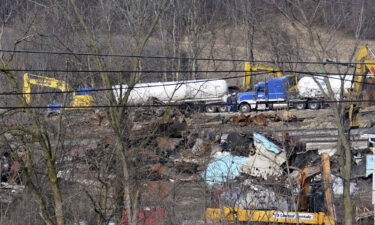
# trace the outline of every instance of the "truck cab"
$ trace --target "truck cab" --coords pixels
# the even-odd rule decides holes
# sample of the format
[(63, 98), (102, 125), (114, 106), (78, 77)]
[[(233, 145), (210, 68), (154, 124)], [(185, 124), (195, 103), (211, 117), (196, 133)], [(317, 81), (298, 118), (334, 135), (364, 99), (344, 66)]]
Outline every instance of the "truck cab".
[(279, 108), (287, 108), (288, 106), (287, 100), (289, 95), (293, 94), (293, 91), (290, 91), (291, 88), (295, 86), (294, 76), (285, 76), (283, 77), (275, 78), (265, 82), (261, 82), (256, 85), (254, 91), (245, 92), (241, 92), (237, 94), (237, 102), (239, 105), (239, 110), (244, 113), (248, 112), (252, 110), (263, 110)]

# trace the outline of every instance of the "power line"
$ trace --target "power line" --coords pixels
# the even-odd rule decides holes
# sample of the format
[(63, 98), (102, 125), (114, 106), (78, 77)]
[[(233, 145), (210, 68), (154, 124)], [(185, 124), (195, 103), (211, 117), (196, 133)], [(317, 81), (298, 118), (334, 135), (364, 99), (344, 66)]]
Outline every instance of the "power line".
[[(44, 72), (67, 73), (243, 73), (248, 72), (250, 71), (242, 70), (78, 70), (56, 69), (30, 69), (8, 68), (10, 69), (3, 68), (5, 69), (0, 69), (1, 72)], [(283, 72), (286, 73), (322, 73), (313, 71), (310, 72), (294, 70), (276, 70), (270, 71), (257, 69), (259, 70), (256, 71), (267, 71), (269, 73)], [(343, 73), (337, 73), (327, 72), (324, 74), (331, 75), (343, 75)], [(257, 72), (253, 71), (251, 72)]]
[[(240, 73), (247, 72), (244, 70), (78, 70), (56, 69), (25, 69), (11, 68), (7, 69), (3, 68), (5, 69), (0, 69), (1, 72), (41, 72), (72, 73)], [(278, 72), (276, 71), (271, 71), (274, 72)]]
[[(205, 79), (199, 80), (194, 80), (178, 81), (178, 83), (162, 84), (157, 84), (162, 82), (155, 82), (155, 85), (141, 86), (135, 86), (131, 89), (158, 87), (161, 87), (179, 85), (191, 83), (198, 83), (211, 81), (235, 79), (244, 77), (244, 75), (240, 75), (242, 76), (236, 76), (220, 78)], [(77, 92), (74, 90), (69, 90), (65, 91), (53, 91), (31, 92), (28, 93), (24, 92), (0, 92), (0, 96), (9, 95), (27, 95), (48, 94), (56, 94), (73, 93)], [(375, 85), (374, 83), (371, 83), (363, 81), (360, 82), (358, 81), (335, 77), (329, 77), (327, 78), (331, 79), (335, 79), (343, 81), (350, 81), (354, 83), (359, 83), (371, 85)], [(111, 87), (113, 88), (97, 88), (90, 90), (85, 90), (85, 92), (92, 92), (113, 91), (121, 88), (115, 88)], [(318, 74), (311, 74), (311, 72), (304, 72), (304, 73), (314, 77), (328, 77), (326, 75)], [(264, 73), (258, 72), (260, 73), (253, 74), (250, 76), (257, 76), (267, 74), (270, 72), (262, 72)], [(365, 75), (355, 75), (358, 76), (367, 76)]]
[[(73, 52), (62, 52), (48, 51), (26, 50), (18, 50), (0, 49), (0, 52), (10, 53), (29, 54), (37, 54), (60, 55), (64, 55), (87, 56), (92, 56), (109, 57), (130, 58), (153, 59), (159, 59), (182, 60), (187, 60), (206, 61), (210, 61), (233, 62), (246, 62), (259, 63), (263, 63), (298, 64), (336, 64), (347, 65), (349, 66), (355, 64), (365, 64), (358, 62), (359, 63), (351, 62), (334, 62), (330, 61), (328, 62), (306, 61), (283, 61), (261, 60), (235, 59), (215, 58), (209, 58), (187, 57), (161, 56), (154, 56), (136, 55), (114, 54), (103, 54), (95, 53)], [(365, 63), (368, 64), (375, 64), (375, 63)]]
[[(177, 81), (177, 83), (163, 84), (158, 84), (162, 82), (155, 82), (155, 85), (141, 86), (134, 86), (133, 89), (143, 88), (160, 87), (179, 85), (193, 83), (199, 83), (211, 81), (222, 80), (228, 80), (233, 79), (242, 78), (245, 76), (243, 75), (239, 76), (235, 76), (220, 78), (203, 79), (199, 80), (195, 80)], [(0, 92), (0, 96), (9, 95), (23, 95), (52, 94), (56, 94), (73, 93), (77, 92), (74, 90), (69, 90), (65, 91), (53, 91), (31, 92), (28, 93), (24, 92)], [(113, 91), (121, 88), (115, 88), (111, 87), (113, 88), (97, 88), (90, 90), (85, 90), (85, 92), (94, 92), (109, 91)], [(335, 79), (345, 81), (350, 81), (355, 83), (359, 83), (373, 85), (375, 84), (367, 82), (361, 81), (361, 82), (335, 77), (329, 77), (329, 79)], [(311, 72), (300, 72), (299, 70), (299, 73), (303, 73), (307, 74), (311, 76), (320, 77), (328, 77), (323, 74), (314, 74)], [(263, 72), (258, 72), (254, 74), (254, 73), (250, 76), (257, 76), (267, 74), (272, 72), (265, 71)], [(364, 75), (355, 75), (358, 76), (366, 76)], [(149, 83), (152, 84), (154, 83)]]
[[(0, 69), (0, 72), (50, 72), (63, 73), (61, 72), (68, 73), (241, 73), (250, 72), (245, 70), (78, 70), (56, 69), (25, 69), (11, 68), (7, 69)], [(274, 73), (280, 72), (281, 73), (289, 73), (312, 74), (320, 74), (324, 73), (324, 75), (341, 75), (362, 76), (366, 76), (368, 75), (339, 73), (327, 72), (306, 71), (292, 70), (273, 70), (271, 71), (258, 69), (255, 71), (251, 71), (251, 73), (257, 72)]]
[[(82, 110), (86, 109), (109, 108), (152, 108), (175, 107), (181, 107), (198, 106), (207, 106), (207, 104), (197, 103), (190, 104), (188, 103), (182, 103), (178, 104), (165, 104), (157, 105), (159, 104), (145, 105), (104, 105), (82, 106), (0, 106), (0, 109), (82, 109)], [(326, 104), (333, 103), (366, 103), (375, 102), (375, 98), (374, 100), (329, 100), (319, 101), (320, 100), (313, 101), (309, 101), (315, 103), (328, 103)], [(217, 106), (227, 106), (231, 104), (222, 103), (218, 103)], [(285, 103), (289, 103), (292, 104), (295, 102), (291, 101), (285, 101)]]
[[(172, 86), (185, 84), (198, 83), (220, 80), (227, 80), (231, 79), (240, 78), (244, 76), (243, 75), (239, 76), (236, 76), (221, 78), (204, 79), (198, 80), (196, 80), (176, 81), (176, 83), (166, 84), (157, 84), (163, 82), (155, 82), (155, 85), (141, 86), (135, 86), (131, 89), (144, 88), (157, 87)], [(69, 90), (67, 91), (55, 91), (35, 92), (26, 93), (24, 92), (6, 92), (0, 93), (0, 95), (10, 95), (37, 94), (43, 94), (64, 93), (73, 93), (77, 91), (73, 90)], [(96, 89), (84, 91), (87, 92), (94, 92), (107, 91), (111, 91), (116, 90), (122, 88), (96, 88)], [(256, 76), (259, 75), (268, 74), (266, 73), (259, 73), (255, 74), (252, 75)]]
[(211, 58), (205, 58), (185, 57), (163, 56), (154, 56), (136, 55), (114, 54), (104, 54), (94, 53), (72, 52), (61, 52), (47, 51), (25, 50), (14, 50), (0, 49), (0, 52), (14, 53), (33, 54), (39, 54), (60, 55), (66, 55), (87, 56), (94, 56), (109, 57), (130, 58), (141, 58), (162, 59), (166, 59), (187, 60), (208, 61), (247, 61), (249, 60), (239, 59), (233, 59)]

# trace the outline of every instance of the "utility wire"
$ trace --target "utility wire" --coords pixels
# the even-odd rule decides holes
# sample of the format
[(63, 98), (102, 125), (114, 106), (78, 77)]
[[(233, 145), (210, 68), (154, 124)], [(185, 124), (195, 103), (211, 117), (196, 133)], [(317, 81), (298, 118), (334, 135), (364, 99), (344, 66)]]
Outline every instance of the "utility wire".
[[(200, 83), (204, 82), (222, 80), (226, 80), (240, 78), (245, 77), (242, 75), (240, 76), (236, 76), (221, 78), (217, 78), (205, 79), (195, 80), (177, 81), (173, 83), (167, 84), (158, 84), (164, 82), (150, 82), (150, 84), (154, 84), (155, 85), (139, 86), (135, 86), (131, 89), (158, 87), (172, 86), (186, 84)], [(19, 95), (28, 94), (32, 95), (37, 94), (43, 94), (64, 93), (73, 93), (77, 91), (73, 90), (69, 90), (67, 91), (53, 91), (33, 92), (28, 93), (22, 92), (0, 92), (0, 96), (3, 95)], [(122, 88), (117, 88), (111, 87), (113, 88), (97, 88), (90, 90), (84, 91), (87, 92), (94, 92), (107, 91), (111, 91), (116, 90)], [(260, 72), (256, 74), (251, 75), (254, 76), (268, 74), (268, 72), (264, 72), (262, 73)]]
[[(50, 72), (63, 73), (61, 72), (68, 73), (244, 73), (249, 71), (243, 70), (195, 70), (197, 71), (191, 70), (78, 70), (56, 69), (20, 69), (16, 68), (16, 69), (11, 68), (7, 69), (0, 69), (0, 72)], [(258, 69), (257, 71), (250, 71), (251, 73), (257, 72), (278, 73), (276, 72), (285, 73), (291, 73), (312, 74), (322, 74), (322, 72), (311, 71), (289, 70), (273, 70), (271, 71)], [(368, 75), (338, 73), (328, 72), (324, 72), (325, 75), (341, 75), (364, 76)]]
[[(184, 57), (162, 56), (154, 56), (136, 55), (114, 54), (101, 54), (95, 53), (73, 52), (64, 52), (48, 51), (26, 50), (18, 50), (0, 49), (0, 52), (10, 53), (29, 54), (37, 54), (60, 55), (64, 55), (87, 56), (95, 56), (108, 57), (131, 58), (154, 59), (162, 59), (185, 60), (208, 61), (236, 62), (241, 62), (264, 63), (269, 63), (302, 64), (336, 64), (347, 65), (349, 66), (355, 64), (361, 64), (363, 63), (345, 62), (335, 62), (329, 61), (325, 62), (309, 61), (283, 61), (261, 60), (235, 59), (215, 58), (208, 58), (188, 57)], [(375, 64), (375, 63), (365, 63), (368, 64)]]
[[(248, 72), (250, 71), (240, 70), (78, 70), (56, 69), (30, 69), (8, 68), (10, 69), (5, 68), (4, 69), (0, 69), (0, 72), (42, 72), (69, 73), (241, 73)], [(290, 70), (275, 70), (271, 71), (268, 71), (268, 73), (284, 72), (285, 73), (307, 73), (306, 71)], [(324, 74), (331, 75), (343, 75), (343, 73), (337, 73), (327, 72)], [(322, 72), (318, 72), (312, 71), (309, 73), (320, 73)], [(267, 71), (265, 70), (256, 70), (259, 71)]]
[[(134, 86), (133, 89), (139, 89), (137, 88), (144, 89), (142, 88), (161, 87), (172, 86), (186, 84), (199, 83), (211, 81), (224, 80), (228, 80), (233, 79), (242, 78), (247, 75), (243, 75), (239, 76), (235, 76), (220, 78), (216, 78), (196, 80), (176, 81), (176, 83), (164, 84), (159, 84), (163, 82), (155, 82), (154, 81), (154, 85), (142, 86)], [(0, 92), (0, 96), (11, 95), (27, 95), (50, 94), (56, 94), (73, 93), (77, 92), (74, 90), (69, 90), (65, 91), (52, 91), (30, 92), (29, 93), (23, 92)], [(113, 88), (97, 88), (90, 90), (85, 90), (85, 92), (93, 92), (112, 91), (120, 89), (121, 88), (117, 88), (111, 87)], [(365, 81), (360, 82), (352, 80), (336, 77), (328, 77), (330, 79), (335, 79), (345, 81), (350, 81), (355, 83), (359, 83), (371, 85), (375, 85), (374, 83), (365, 82)], [(309, 76), (318, 77), (327, 77), (327, 76), (323, 74), (314, 74), (311, 72), (305, 72), (303, 73), (308, 74)], [(257, 76), (272, 73), (267, 71), (262, 72), (260, 71), (256, 73), (252, 72), (253, 74), (249, 76)], [(363, 76), (361, 75), (355, 75), (358, 76)], [(365, 76), (367, 75), (362, 75)]]
[(77, 70), (55, 69), (28, 69), (8, 68), (10, 69), (3, 68), (5, 69), (0, 69), (1, 72), (41, 72), (70, 73), (227, 73), (242, 72), (246, 72), (243, 70), (194, 70), (196, 71), (190, 70)]
[[(199, 103), (191, 103), (193, 104), (186, 103), (182, 103), (180, 104), (163, 104), (157, 105), (159, 104), (143, 105), (104, 105), (82, 106), (28, 106), (30, 105), (24, 106), (0, 106), (0, 109), (87, 109), (108, 108), (152, 108), (175, 107), (189, 107), (189, 105), (194, 106), (207, 106), (207, 104)], [(375, 98), (374, 100), (370, 99), (371, 100), (329, 100), (319, 101), (321, 100), (309, 101), (315, 103), (328, 103), (326, 104), (333, 103), (366, 103), (375, 102)], [(218, 103), (213, 105), (222, 106), (228, 106), (232, 104), (221, 103), (222, 104)], [(285, 103), (291, 104), (296, 103), (293, 101), (285, 101)]]

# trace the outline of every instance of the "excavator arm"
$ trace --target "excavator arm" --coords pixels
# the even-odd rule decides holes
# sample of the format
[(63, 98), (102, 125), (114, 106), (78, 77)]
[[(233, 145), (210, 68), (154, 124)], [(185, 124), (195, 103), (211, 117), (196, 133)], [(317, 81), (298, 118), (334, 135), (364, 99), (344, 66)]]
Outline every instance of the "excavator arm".
[(363, 81), (365, 78), (367, 74), (372, 74), (370, 75), (375, 76), (375, 56), (373, 52), (366, 46), (360, 46), (356, 60), (358, 63), (356, 64), (355, 71), (355, 75), (353, 78), (353, 93), (357, 98), (361, 94), (363, 85)]
[(42, 76), (27, 74), (29, 73), (25, 73), (23, 77), (23, 94), (24, 98), (27, 103), (30, 103), (31, 97), (30, 92), (31, 94), (31, 85), (35, 85), (53, 88), (58, 89), (62, 91), (66, 91), (70, 90), (68, 84), (63, 81), (62, 81), (52, 78)]
[[(244, 90), (247, 91), (251, 89), (251, 84), (253, 72), (266, 72), (273, 73), (274, 77), (283, 77), (284, 75), (276, 69), (270, 66), (264, 65), (259, 64), (252, 67), (250, 62), (245, 62), (244, 71), (245, 69), (245, 75), (243, 81)], [(296, 86), (291, 88), (292, 90), (290, 91), (297, 90), (296, 88)], [(297, 78), (295, 75), (295, 80), (297, 84)]]
[[(368, 46), (360, 46), (358, 52), (356, 59), (357, 63), (356, 62), (355, 70), (352, 82), (352, 90), (349, 92), (351, 100), (358, 100), (362, 98), (363, 85), (365, 79), (368, 75), (375, 76), (375, 55)], [(352, 103), (349, 107), (349, 113), (348, 111), (349, 117), (350, 127), (359, 127), (359, 108), (357, 103)]]
[(256, 65), (253, 67), (252, 67), (250, 62), (245, 62), (245, 66), (244, 70), (245, 70), (244, 82), (244, 86), (245, 90), (247, 90), (251, 89), (251, 77), (253, 72), (258, 72), (256, 71), (263, 72), (269, 72), (274, 74), (274, 77), (281, 77), (284, 75), (280, 72), (279, 72), (272, 67), (265, 65)]
[(308, 197), (310, 182), (311, 178), (321, 172), (321, 170), (320, 166), (308, 166), (299, 171), (297, 182), (301, 191), (298, 202), (299, 204), (298, 208), (302, 211), (307, 211), (308, 205)]

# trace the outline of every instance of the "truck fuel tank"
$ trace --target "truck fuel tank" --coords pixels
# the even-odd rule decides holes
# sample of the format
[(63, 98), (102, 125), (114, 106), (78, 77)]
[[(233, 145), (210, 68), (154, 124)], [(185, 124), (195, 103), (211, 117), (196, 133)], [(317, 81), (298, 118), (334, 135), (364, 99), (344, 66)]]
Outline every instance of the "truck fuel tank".
[(276, 103), (272, 104), (272, 109), (284, 109), (289, 107), (288, 103)]

